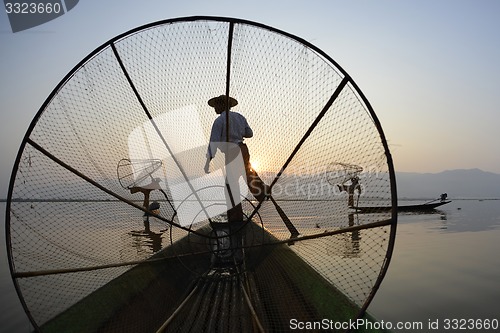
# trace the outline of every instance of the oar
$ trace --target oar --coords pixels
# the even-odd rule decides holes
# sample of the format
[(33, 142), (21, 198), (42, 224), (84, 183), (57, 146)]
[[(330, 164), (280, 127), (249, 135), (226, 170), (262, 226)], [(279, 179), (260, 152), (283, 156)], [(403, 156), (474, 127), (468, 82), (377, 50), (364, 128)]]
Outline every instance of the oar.
[(274, 198), (270, 195), (269, 197), (270, 199), (273, 203), (278, 213), (282, 219), (285, 224), (287, 228), (290, 232), (291, 234), (290, 238), (295, 238), (300, 235), (299, 234), (298, 230), (296, 228), (290, 220), (282, 209), (277, 203)]

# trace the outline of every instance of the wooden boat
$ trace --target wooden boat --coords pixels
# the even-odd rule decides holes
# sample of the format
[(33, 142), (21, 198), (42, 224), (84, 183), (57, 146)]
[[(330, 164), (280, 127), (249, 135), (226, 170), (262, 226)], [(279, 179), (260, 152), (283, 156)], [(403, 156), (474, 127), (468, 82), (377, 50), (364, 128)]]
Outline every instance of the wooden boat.
[[(398, 212), (426, 212), (431, 211), (443, 205), (450, 203), (451, 201), (447, 200), (449, 201), (431, 202), (422, 204), (412, 205), (406, 205), (398, 206), (397, 209)], [(371, 206), (367, 207), (351, 207), (358, 212), (364, 213), (368, 213), (385, 212), (390, 211), (393, 207), (377, 206)]]
[[(43, 325), (41, 332), (71, 332), (75, 330), (89, 332), (115, 332), (133, 328), (135, 332), (264, 332), (289, 331), (294, 317), (301, 322), (313, 322), (325, 317), (332, 322), (348, 322), (360, 314), (360, 307), (329, 282), (284, 243), (280, 242), (256, 223), (248, 223), (241, 233), (243, 240), (255, 242), (245, 250), (245, 261), (243, 265), (218, 265), (213, 263), (213, 252), (206, 250), (206, 240), (192, 235), (181, 240), (111, 281)], [(390, 332), (383, 329), (364, 330), (366, 325), (373, 325), (377, 320), (365, 312), (362, 320), (366, 323), (360, 327), (359, 332)], [(185, 250), (189, 246), (192, 252), (179, 260), (176, 252)], [(206, 233), (210, 232), (210, 228), (204, 228)]]

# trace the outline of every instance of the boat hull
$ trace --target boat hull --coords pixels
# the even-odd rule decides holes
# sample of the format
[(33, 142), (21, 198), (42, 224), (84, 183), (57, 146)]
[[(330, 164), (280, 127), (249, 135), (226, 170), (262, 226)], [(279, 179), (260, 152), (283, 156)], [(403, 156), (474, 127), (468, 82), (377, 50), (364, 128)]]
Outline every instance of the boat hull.
[[(452, 201), (441, 201), (441, 202), (421, 204), (419, 205), (408, 205), (398, 206), (397, 209), (398, 212), (422, 212), (431, 211), (443, 205), (450, 203)], [(358, 212), (365, 213), (369, 213), (386, 212), (392, 210), (392, 207), (376, 206), (370, 207), (352, 207)]]
[[(254, 313), (265, 332), (286, 332), (290, 330), (291, 319), (307, 322), (319, 321), (325, 318), (334, 322), (345, 322), (356, 319), (361, 308), (319, 274), (287, 245), (282, 243), (248, 248), (245, 254), (246, 261), (242, 271), (228, 274), (228, 270), (213, 268), (210, 253), (172, 258), (172, 254), (190, 244), (198, 244), (199, 248), (190, 248), (193, 252), (206, 249), (203, 241), (190, 235), (167, 248), (154, 258), (168, 257), (162, 262), (139, 264), (90, 295), (41, 327), (42, 332), (70, 332), (74, 331), (97, 332), (116, 332), (133, 327), (135, 332), (154, 332), (168, 320), (165, 332), (211, 332), (215, 330), (223, 332), (256, 332)], [(266, 244), (276, 242), (275, 237), (258, 225), (251, 223), (245, 227), (244, 237)], [(253, 309), (249, 307), (244, 295), (243, 288), (249, 296)], [(371, 322), (376, 320), (366, 313), (364, 317)]]

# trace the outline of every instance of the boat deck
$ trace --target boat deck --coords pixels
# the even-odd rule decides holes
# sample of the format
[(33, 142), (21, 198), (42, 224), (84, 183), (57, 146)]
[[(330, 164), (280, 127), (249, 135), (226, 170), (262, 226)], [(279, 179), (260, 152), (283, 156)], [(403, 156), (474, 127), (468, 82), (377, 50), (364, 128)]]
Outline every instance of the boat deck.
[[(326, 319), (343, 322), (356, 318), (360, 308), (333, 286), (285, 244), (259, 246), (246, 249), (244, 262), (236, 266), (215, 267), (212, 253), (206, 253), (206, 243), (191, 239), (191, 244), (200, 244), (206, 254), (188, 256), (181, 258), (169, 257), (178, 248), (185, 246), (184, 239), (163, 250), (159, 256), (168, 256), (164, 261), (146, 262), (136, 266), (85, 298), (41, 327), (43, 332), (132, 332), (136, 333), (169, 332), (290, 332), (290, 319), (306, 322)], [(253, 239), (255, 246), (256, 235), (263, 235), (259, 242), (268, 243), (273, 241), (271, 235), (255, 224), (249, 224), (244, 235)]]
[[(179, 310), (178, 314), (171, 317), (172, 318), (165, 326), (169, 331), (184, 332), (253, 332), (257, 325), (258, 317), (253, 315), (249, 304), (246, 300), (245, 290), (243, 288), (243, 283), (242, 276), (223, 270), (213, 270), (206, 276), (201, 278), (190, 296)], [(255, 297), (255, 293), (251, 296)]]

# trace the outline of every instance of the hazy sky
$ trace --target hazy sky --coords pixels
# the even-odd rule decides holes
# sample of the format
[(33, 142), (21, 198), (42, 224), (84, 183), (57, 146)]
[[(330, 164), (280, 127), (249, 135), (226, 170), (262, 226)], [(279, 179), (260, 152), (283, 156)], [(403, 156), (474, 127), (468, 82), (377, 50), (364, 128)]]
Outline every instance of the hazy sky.
[(500, 173), (500, 91), (500, 1), (492, 0), (345, 1), (291, 0), (282, 1), (170, 0), (82, 0), (74, 9), (59, 18), (42, 25), (22, 32), (12, 34), (6, 12), (0, 13), (0, 178), (0, 198), (5, 198), (12, 167), (21, 141), (32, 119), (50, 93), (64, 76), (83, 58), (111, 38), (140, 25), (169, 18), (198, 15), (235, 17), (263, 23), (304, 38), (326, 52), (348, 72), (369, 100), (380, 120), (389, 142), (397, 171), (438, 172), (449, 169), (475, 168)]

